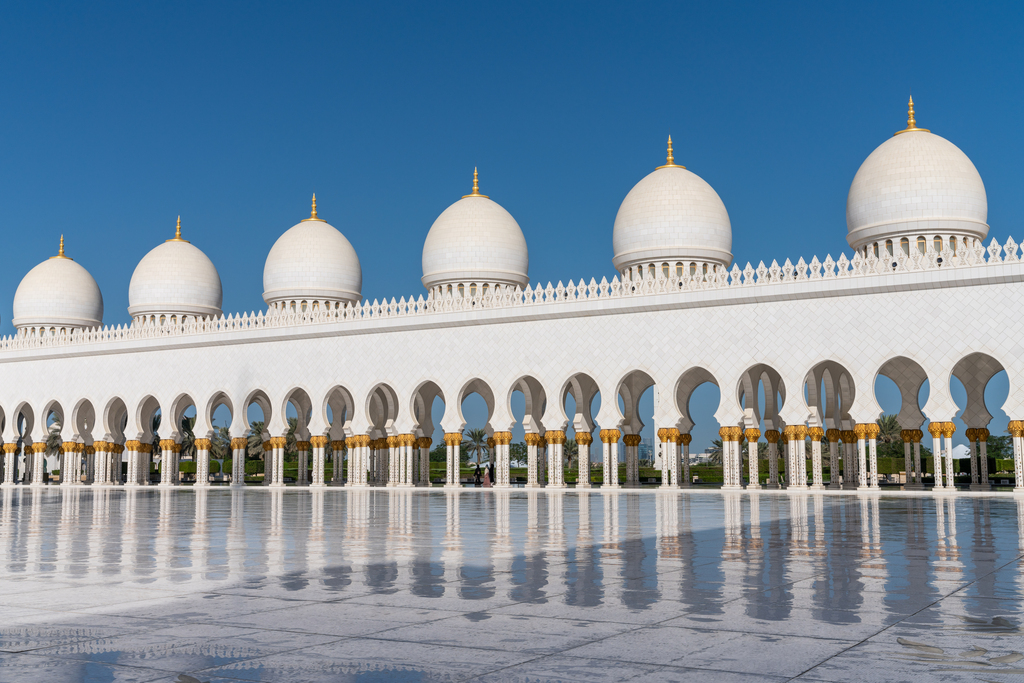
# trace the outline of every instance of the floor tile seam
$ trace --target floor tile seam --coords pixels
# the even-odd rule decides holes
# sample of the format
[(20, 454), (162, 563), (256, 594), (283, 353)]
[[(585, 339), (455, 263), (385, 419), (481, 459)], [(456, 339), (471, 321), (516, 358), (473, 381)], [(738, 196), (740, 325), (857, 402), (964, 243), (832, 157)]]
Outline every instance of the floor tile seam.
[(781, 674), (750, 673), (752, 672), (725, 668), (714, 668), (706, 666), (699, 666), (667, 663), (665, 664), (651, 664), (647, 662), (618, 658), (614, 659), (598, 656), (581, 656), (566, 653), (562, 655), (576, 659), (594, 659), (602, 661), (615, 662), (622, 662), (639, 665), (678, 670), (686, 670), (700, 672), (719, 672), (730, 673), (749, 676), (769, 676), (775, 679), (782, 680), (792, 680), (793, 677)]
[[(166, 678), (167, 674), (178, 673), (177, 670), (170, 670), (126, 664), (107, 662), (93, 662), (115, 668), (128, 669), (135, 671), (150, 671), (156, 673), (162, 678)], [(60, 661), (69, 662), (92, 661), (90, 660), (83, 660), (71, 658), (61, 657)], [(23, 653), (29, 656), (39, 658), (43, 655), (31, 653)], [(54, 657), (53, 655), (45, 655), (52, 662)], [(159, 680), (159, 678), (155, 678), (151, 680)]]

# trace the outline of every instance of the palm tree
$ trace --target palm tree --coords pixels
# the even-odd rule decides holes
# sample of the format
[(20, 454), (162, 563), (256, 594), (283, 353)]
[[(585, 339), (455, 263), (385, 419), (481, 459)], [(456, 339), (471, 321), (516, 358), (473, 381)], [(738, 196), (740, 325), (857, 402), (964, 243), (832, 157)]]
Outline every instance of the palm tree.
[[(58, 461), (57, 456), (61, 449), (63, 441), (60, 435), (62, 427), (61, 423), (55, 421), (51, 426), (48, 432), (45, 444), (46, 448), (45, 453), (47, 457), (51, 458), (51, 468), (54, 461)], [(48, 477), (48, 472), (44, 469), (44, 482)]]
[(262, 437), (265, 426), (263, 421), (253, 421), (250, 425), (250, 433), (248, 437), (247, 454), (247, 458), (252, 459), (258, 459), (262, 460), (264, 458), (263, 439)]
[(568, 468), (572, 471), (577, 460), (579, 452), (578, 445), (575, 439), (567, 439), (563, 446), (563, 454), (568, 462)]
[(196, 417), (191, 418), (183, 416), (180, 425), (180, 437), (181, 457), (195, 459), (196, 455), (194, 427)]
[(898, 442), (902, 443), (902, 438), (901, 434), (902, 428), (895, 414), (885, 414), (878, 419), (877, 423), (880, 428), (880, 432), (876, 439), (877, 443), (885, 444)]
[(481, 461), (481, 454), (485, 454), (488, 452), (487, 445), (487, 440), (488, 436), (485, 429), (471, 429), (466, 432), (465, 436), (466, 442), (463, 447), (468, 455), (475, 455), (478, 466)]
[(228, 427), (223, 426), (216, 429), (211, 442), (210, 454), (212, 459), (222, 460), (229, 457), (231, 453), (230, 443), (231, 439)]

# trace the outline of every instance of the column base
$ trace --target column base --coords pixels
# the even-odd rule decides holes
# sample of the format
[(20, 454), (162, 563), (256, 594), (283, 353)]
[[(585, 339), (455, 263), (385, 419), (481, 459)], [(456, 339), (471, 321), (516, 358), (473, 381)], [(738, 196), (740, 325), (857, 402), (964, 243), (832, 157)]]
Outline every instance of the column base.
[(20, 485), (19, 483), (15, 482), (3, 482), (1, 483), (0, 484), (0, 488), (12, 488)]
[(833, 490), (839, 490), (841, 489), (841, 485), (837, 482), (833, 482), (828, 485), (827, 486), (828, 489)]
[(530, 484), (532, 483), (527, 483), (524, 487), (524, 488), (529, 489), (539, 489), (544, 488), (542, 484), (536, 483)]
[(414, 486), (424, 488), (428, 488), (432, 485), (428, 482), (419, 482)]
[(286, 484), (282, 483), (272, 483), (268, 485), (268, 487), (269, 488), (279, 489), (286, 488)]
[(859, 492), (879, 492), (880, 490), (879, 488), (868, 485), (858, 486), (855, 489)]
[(76, 482), (70, 481), (68, 482), (61, 482), (58, 486), (65, 487), (71, 487), (80, 486), (83, 484), (80, 482)]
[(745, 488), (747, 489), (745, 490), (759, 490), (762, 488), (760, 484), (756, 483), (752, 483), (754, 484), (747, 484)]
[(446, 490), (460, 490), (463, 488), (461, 484), (451, 484), (447, 483), (442, 487)]
[(558, 483), (560, 484), (548, 484), (546, 488), (553, 489), (566, 489), (567, 485), (563, 483)]
[[(192, 486), (195, 488), (207, 488), (211, 487), (211, 486), (210, 482), (206, 481), (207, 482), (197, 482)], [(116, 485), (118, 484), (113, 484)]]
[(578, 482), (575, 486), (576, 489), (590, 489), (592, 488), (592, 484), (588, 481), (586, 482)]
[(720, 490), (729, 490), (734, 491), (743, 490), (743, 486), (736, 484), (732, 485), (723, 485)]
[(505, 490), (510, 489), (512, 488), (511, 484), (493, 484), (492, 488)]
[(778, 482), (772, 483), (773, 482), (769, 482), (763, 487), (766, 489), (777, 490), (781, 490), (781, 486)]
[[(366, 489), (371, 488), (369, 484), (352, 483), (348, 483), (344, 485), (345, 488), (360, 489)], [(331, 485), (334, 486), (333, 482)]]
[(326, 484), (320, 483), (322, 484), (317, 484), (313, 483), (308, 486), (308, 488), (315, 489), (324, 489), (328, 487), (328, 485)]
[(1013, 491), (1014, 495), (1019, 496), (1024, 496), (1024, 487), (1018, 486), (1016, 486)]
[(817, 484), (819, 485), (812, 485), (808, 487), (811, 490), (826, 490), (826, 486), (822, 484)]
[(415, 488), (415, 485), (411, 483), (402, 483), (397, 485), (398, 488), (408, 489)]
[(41, 488), (47, 486), (47, 484), (45, 483), (38, 482), (34, 482), (27, 485), (31, 488)]
[(662, 484), (657, 488), (662, 489), (678, 489), (680, 485), (676, 484)]
[(602, 484), (601, 489), (620, 489), (623, 487), (619, 484), (616, 483), (612, 484)]

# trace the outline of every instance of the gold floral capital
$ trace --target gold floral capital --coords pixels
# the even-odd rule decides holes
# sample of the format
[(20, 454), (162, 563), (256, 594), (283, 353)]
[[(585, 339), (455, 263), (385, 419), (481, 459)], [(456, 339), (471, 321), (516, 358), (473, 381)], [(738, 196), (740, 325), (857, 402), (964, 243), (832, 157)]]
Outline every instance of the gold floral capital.
[(987, 442), (990, 435), (989, 429), (985, 428), (978, 428), (977, 433), (977, 437), (979, 441), (983, 442)]
[(679, 438), (680, 442), (687, 447), (692, 441), (692, 435), (689, 433), (682, 433)]
[(172, 439), (160, 439), (159, 444), (161, 450), (168, 451), (168, 450), (173, 451), (174, 446), (178, 444)]
[(455, 446), (461, 444), (464, 435), (460, 432), (456, 432), (454, 433), (445, 433), (444, 436), (445, 442), (447, 446)]
[(744, 431), (744, 435), (748, 442), (756, 442), (760, 438), (761, 434), (760, 430), (757, 428), (749, 428)]
[(210, 439), (202, 438), (200, 439), (196, 439), (194, 443), (197, 450), (203, 451), (207, 451), (212, 447), (212, 442)]
[(798, 426), (790, 425), (792, 426), (786, 426), (783, 430), (783, 436), (786, 442), (797, 440), (798, 438)]
[(604, 443), (617, 443), (622, 435), (619, 429), (604, 429), (599, 432), (600, 439)]
[(661, 428), (657, 431), (657, 435), (661, 443), (665, 443), (671, 440), (672, 436), (669, 428)]
[(587, 432), (577, 432), (575, 435), (575, 441), (580, 445), (590, 446), (593, 442), (593, 437), (591, 433)]
[(310, 443), (313, 448), (325, 448), (330, 441), (330, 437), (325, 435), (310, 436)]
[(494, 432), (493, 437), (497, 445), (509, 445), (512, 441), (512, 433), (509, 431), (502, 431), (498, 432)]
[(819, 441), (825, 436), (825, 432), (823, 428), (819, 427), (812, 427), (808, 429), (808, 435), (811, 439), (815, 441)]
[(248, 439), (244, 437), (236, 437), (231, 439), (230, 446), (232, 450), (239, 450), (246, 449), (248, 445)]
[(4, 443), (3, 448), (4, 452), (8, 454), (13, 454), (17, 452), (18, 448), (17, 443)]
[(771, 429), (765, 431), (764, 435), (767, 442), (771, 444), (780, 442), (781, 435), (778, 430)]
[(836, 443), (840, 441), (841, 435), (841, 431), (837, 429), (832, 428), (825, 431), (826, 439), (831, 443)]
[(868, 438), (873, 439), (877, 438), (881, 431), (880, 426), (876, 423), (869, 423), (867, 426), (867, 430), (866, 434)]
[(637, 434), (628, 434), (623, 436), (623, 440), (624, 444), (628, 447), (637, 447), (641, 443), (642, 439), (641, 435)]
[(858, 441), (865, 439), (867, 436), (870, 424), (866, 423), (858, 423), (854, 425), (854, 429), (853, 431)]
[(566, 436), (564, 430), (551, 430), (545, 432), (544, 439), (550, 444), (564, 444), (566, 441)]
[(956, 429), (955, 423), (951, 422), (942, 422), (942, 433), (946, 438), (950, 438), (955, 433)]
[(941, 422), (931, 422), (928, 427), (928, 431), (932, 436), (936, 438), (942, 435), (943, 430)]

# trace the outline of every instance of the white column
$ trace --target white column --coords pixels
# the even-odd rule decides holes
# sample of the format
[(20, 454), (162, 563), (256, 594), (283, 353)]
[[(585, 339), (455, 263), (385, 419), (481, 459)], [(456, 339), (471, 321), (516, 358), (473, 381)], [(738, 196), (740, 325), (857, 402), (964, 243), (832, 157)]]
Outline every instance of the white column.
[(1024, 495), (1024, 421), (1016, 420), (1011, 420), (1008, 424), (1008, 431), (1012, 437), (1014, 461), (1015, 482), (1014, 493), (1020, 495)]
[(968, 440), (970, 465), (971, 485), (972, 489), (980, 483), (980, 474), (978, 465), (976, 445), (977, 429), (973, 428), (968, 428), (965, 433)]
[(765, 434), (768, 445), (769, 467), (767, 488), (774, 489), (779, 488), (778, 453), (778, 442), (781, 434), (776, 430), (767, 430)]
[(308, 441), (296, 441), (297, 457), (296, 486), (309, 486), (309, 481), (308, 469), (309, 463), (309, 450), (312, 444)]
[(431, 441), (430, 437), (422, 437), (417, 440), (417, 447), (419, 448), (420, 458), (419, 462), (420, 470), (420, 478), (419, 485), (425, 487), (431, 487), (430, 476), (430, 467), (429, 456)]
[(925, 436), (920, 429), (913, 429), (913, 475), (920, 486), (925, 486), (925, 471), (921, 465), (921, 439)]
[(460, 458), (461, 454), (461, 449), (460, 445), (463, 437), (461, 432), (445, 433), (445, 440), (447, 448), (447, 475), (446, 486), (453, 489), (461, 488)]
[(237, 487), (241, 487), (245, 485), (245, 464), (248, 441), (247, 437), (236, 437), (231, 439), (232, 459), (231, 486)]
[(310, 445), (313, 450), (312, 467), (312, 472), (310, 486), (312, 488), (321, 488), (326, 487), (325, 476), (326, 452), (326, 446), (330, 441), (330, 437), (325, 435), (317, 435), (310, 438)]
[(17, 473), (18, 447), (17, 443), (5, 443), (3, 446), (4, 457), (3, 476), (2, 486), (9, 487), (14, 486)]
[(839, 456), (840, 450), (839, 446), (841, 434), (840, 430), (832, 428), (827, 430), (826, 435), (828, 440), (829, 446), (830, 476), (830, 483), (828, 488), (833, 489), (840, 489), (841, 471), (840, 460)]
[(102, 441), (96, 441), (93, 445), (95, 451), (93, 459), (93, 477), (92, 486), (103, 486), (108, 483), (106, 471), (109, 464), (109, 459), (104, 457), (107, 451), (107, 444)]
[(692, 478), (690, 474), (690, 459), (689, 448), (692, 438), (691, 434), (688, 433), (680, 435), (679, 440), (683, 447), (682, 458), (682, 467), (683, 471), (682, 480), (682, 486), (688, 488), (692, 486)]
[(526, 433), (525, 438), (527, 445), (528, 458), (527, 467), (527, 479), (526, 488), (536, 488), (540, 487), (539, 475), (538, 450), (541, 439), (540, 435), (535, 433)]
[(794, 473), (796, 477), (795, 483), (798, 488), (805, 489), (808, 487), (807, 481), (806, 454), (806, 439), (808, 432), (806, 425), (796, 425), (796, 438), (794, 441)]
[(546, 432), (545, 438), (548, 445), (548, 487), (553, 488), (565, 488), (564, 475), (564, 444), (566, 440), (565, 432), (561, 430), (552, 430)]
[(928, 430), (933, 438), (933, 445), (934, 479), (933, 490), (943, 490), (943, 485), (942, 471), (943, 469), (943, 456), (941, 448), (941, 423), (937, 422), (932, 422), (929, 426)]
[(812, 481), (811, 488), (818, 490), (824, 489), (823, 476), (823, 467), (821, 445), (822, 438), (825, 436), (824, 431), (821, 427), (812, 427), (807, 431), (811, 439), (812, 451)]
[(981, 485), (986, 488), (990, 488), (987, 455), (987, 440), (990, 434), (988, 428), (979, 428), (980, 452), (980, 469)]
[(578, 448), (578, 468), (576, 489), (587, 489), (591, 488), (590, 473), (590, 446), (593, 440), (592, 435), (586, 432), (577, 432), (575, 438)]
[(870, 477), (869, 484), (872, 489), (879, 489), (879, 481), (877, 457), (877, 442), (876, 437), (880, 430), (876, 422), (869, 425), (868, 438), (868, 455), (870, 471)]
[(858, 472), (857, 476), (858, 484), (858, 489), (869, 489), (867, 463), (867, 446), (866, 442), (867, 424), (857, 424), (854, 429), (857, 439), (857, 464)]
[(195, 485), (201, 487), (206, 487), (210, 486), (209, 477), (209, 450), (212, 445), (211, 440), (207, 439), (195, 439), (197, 465), (196, 470), (196, 480)]
[(748, 483), (746, 488), (756, 490), (761, 488), (759, 480), (758, 440), (761, 434), (759, 429), (755, 428), (749, 428), (743, 433), (747, 440), (748, 448)]
[(953, 447), (952, 438), (955, 428), (954, 422), (945, 422), (943, 425), (943, 438), (945, 449), (944, 453), (946, 464), (946, 488), (949, 490), (955, 490), (955, 474), (953, 465), (952, 452)]
[(909, 488), (912, 481), (913, 473), (911, 457), (911, 440), (910, 435), (908, 435), (909, 430), (902, 430), (901, 435), (904, 447), (905, 469), (905, 483), (904, 481), (905, 488)]

